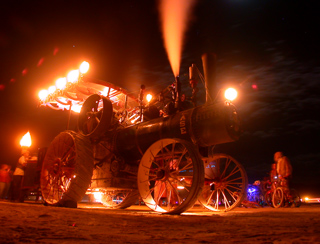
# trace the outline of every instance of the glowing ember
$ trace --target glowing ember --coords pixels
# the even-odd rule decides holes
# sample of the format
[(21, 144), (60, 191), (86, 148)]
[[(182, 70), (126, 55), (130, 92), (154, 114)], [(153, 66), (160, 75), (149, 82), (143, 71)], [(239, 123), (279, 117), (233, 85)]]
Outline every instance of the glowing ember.
[(26, 67), (22, 72), (22, 73), (23, 76), (27, 75), (28, 71), (28, 69)]
[(22, 137), (22, 140), (21, 138), (20, 143), (21, 147), (30, 147), (31, 145), (31, 137), (29, 131)]
[(164, 43), (171, 66), (175, 77), (179, 76), (180, 63), (183, 41), (183, 35), (186, 29), (188, 18), (190, 16), (191, 8), (194, 4), (196, 0), (162, 0), (159, 6), (162, 24), (162, 28)]
[(44, 60), (44, 58), (41, 58), (38, 62), (37, 67), (39, 67), (43, 64)]

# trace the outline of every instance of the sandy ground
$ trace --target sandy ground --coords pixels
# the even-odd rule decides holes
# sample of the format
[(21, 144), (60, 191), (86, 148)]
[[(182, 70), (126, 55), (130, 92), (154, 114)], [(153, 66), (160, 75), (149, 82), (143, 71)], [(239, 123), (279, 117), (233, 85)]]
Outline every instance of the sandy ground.
[(164, 215), (149, 211), (145, 206), (133, 206), (125, 210), (109, 210), (102, 208), (98, 205), (79, 204), (77, 209), (73, 209), (44, 206), (40, 204), (30, 203), (22, 203), (0, 202), (0, 243), (92, 243), (227, 243), (320, 243), (320, 205), (303, 205), (299, 208), (286, 208), (274, 209), (270, 207), (256, 208), (237, 208), (229, 212), (223, 213), (206, 212), (200, 207), (196, 207), (183, 214), (178, 216)]

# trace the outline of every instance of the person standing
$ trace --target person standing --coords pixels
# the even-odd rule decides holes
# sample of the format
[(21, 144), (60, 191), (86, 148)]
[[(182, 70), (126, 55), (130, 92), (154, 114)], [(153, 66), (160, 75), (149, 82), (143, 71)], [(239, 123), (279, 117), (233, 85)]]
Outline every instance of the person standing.
[(11, 170), (11, 166), (10, 166), (6, 164), (2, 164), (0, 167), (0, 199), (6, 199), (11, 182), (12, 178), (11, 174), (12, 174)]
[(280, 181), (280, 186), (284, 187), (285, 189), (285, 190), (289, 191), (290, 183), (290, 181), (292, 177), (292, 167), (289, 159), (287, 158), (289, 157), (284, 156), (282, 152), (276, 152), (274, 155), (274, 160), (276, 164), (276, 169), (278, 177), (278, 178)]
[(24, 176), (24, 173), (28, 158), (29, 158), (29, 151), (27, 150), (22, 150), (22, 154), (18, 161), (18, 163), (15, 170), (13, 174), (12, 191), (12, 201), (23, 202), (24, 200), (24, 195), (22, 191), (22, 184)]

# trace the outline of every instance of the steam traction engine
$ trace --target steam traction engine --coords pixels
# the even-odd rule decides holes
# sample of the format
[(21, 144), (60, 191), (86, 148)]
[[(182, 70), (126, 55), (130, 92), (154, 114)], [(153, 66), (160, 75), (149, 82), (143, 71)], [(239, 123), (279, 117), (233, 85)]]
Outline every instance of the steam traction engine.
[[(41, 188), (43, 198), (47, 205), (68, 206), (76, 206), (76, 202), (80, 201), (87, 192), (102, 194), (101, 202), (108, 208), (125, 208), (135, 203), (140, 197), (148, 207), (155, 211), (176, 214), (186, 211), (198, 201), (209, 210), (220, 211), (230, 210), (239, 205), (245, 196), (247, 183), (247, 176), (242, 166), (229, 155), (212, 153), (213, 146), (238, 139), (240, 132), (240, 124), (237, 112), (231, 101), (213, 102), (208, 99), (205, 105), (183, 108), (180, 83), (178, 77), (173, 87), (169, 86), (160, 93), (161, 99), (156, 99), (144, 104), (144, 89), (143, 85), (138, 99), (134, 97), (126, 91), (110, 83), (91, 79), (81, 75), (78, 81), (66, 85), (64, 89), (59, 89), (44, 99), (41, 103), (54, 109), (73, 108), (81, 106), (78, 122), (78, 132), (67, 130), (56, 136), (48, 148), (43, 163), (41, 174)], [(209, 68), (212, 64), (212, 57), (208, 55), (203, 58), (206, 88), (211, 86), (210, 80), (214, 75)], [(193, 82), (193, 101), (195, 106), (197, 88)], [(192, 84), (194, 69), (190, 67), (190, 79)], [(169, 92), (169, 99), (165, 99)]]

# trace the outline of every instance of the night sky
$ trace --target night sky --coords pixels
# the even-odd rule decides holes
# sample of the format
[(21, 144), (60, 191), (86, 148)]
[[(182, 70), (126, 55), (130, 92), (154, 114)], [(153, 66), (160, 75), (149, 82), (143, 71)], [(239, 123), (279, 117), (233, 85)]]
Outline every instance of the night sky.
[[(217, 146), (215, 151), (229, 154), (241, 162), (246, 169), (251, 183), (267, 175), (273, 162), (273, 153), (280, 150), (291, 159), (293, 167), (293, 186), (299, 190), (302, 197), (306, 195), (320, 196), (319, 112), (320, 104), (320, 39), (318, 34), (320, 19), (315, 1), (254, 0), (198, 0), (193, 8), (185, 35), (181, 62), (180, 77), (183, 85), (187, 87), (188, 82), (187, 69), (193, 62), (202, 71), (201, 54), (208, 52), (217, 53), (217, 85), (222, 87), (227, 84), (235, 85), (239, 92), (239, 97), (235, 102), (243, 122), (244, 133), (239, 141)], [(57, 78), (66, 76), (67, 72), (78, 67), (82, 60), (88, 61), (91, 66), (88, 76), (111, 82), (137, 94), (141, 84), (145, 84), (149, 90), (159, 91), (173, 82), (174, 78), (163, 43), (156, 1), (130, 1), (119, 0), (115, 1), (13, 1), (0, 5), (0, 83), (1, 123), (0, 131), (1, 163), (16, 164), (20, 151), (19, 140), (29, 130), (33, 141), (31, 149), (34, 154), (39, 147), (48, 146), (50, 142), (58, 133), (66, 128), (67, 113), (52, 111), (48, 108), (38, 108), (38, 91), (52, 86)]]

